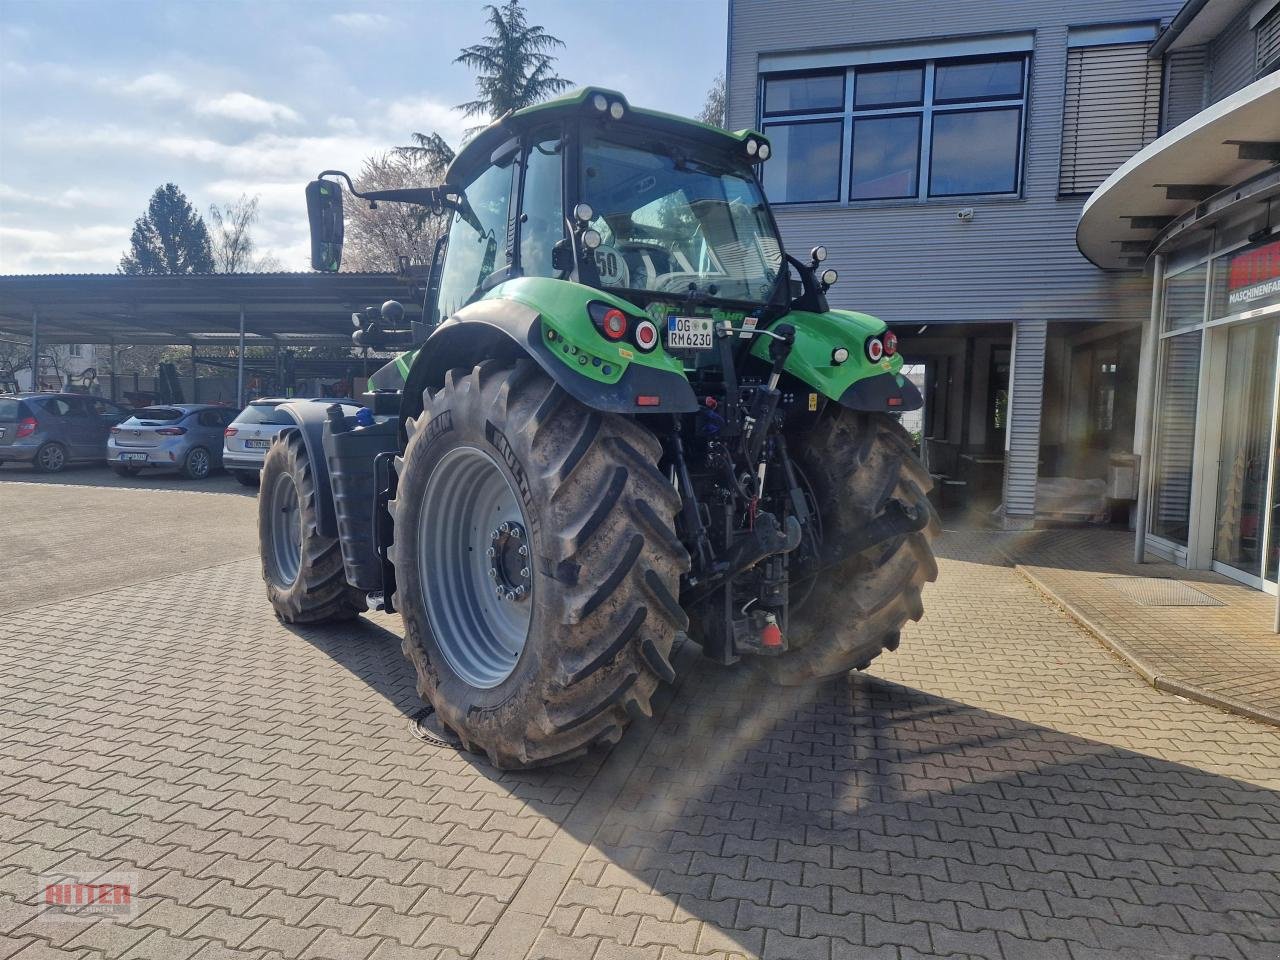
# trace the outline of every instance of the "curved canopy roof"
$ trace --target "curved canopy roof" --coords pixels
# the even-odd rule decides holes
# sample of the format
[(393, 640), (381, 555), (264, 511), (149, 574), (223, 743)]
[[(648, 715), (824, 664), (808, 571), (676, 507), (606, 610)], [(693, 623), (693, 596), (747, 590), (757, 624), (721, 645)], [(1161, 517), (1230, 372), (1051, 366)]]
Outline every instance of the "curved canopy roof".
[(1117, 169), (1089, 198), (1084, 207), (1076, 231), (1077, 246), (1088, 259), (1103, 269), (1138, 269), (1163, 237), (1162, 232), (1178, 218), (1194, 213), (1204, 203), (1222, 195), (1230, 202), (1231, 188), (1272, 168), (1280, 161), (1280, 72), (1263, 78), (1211, 106), (1158, 138)]

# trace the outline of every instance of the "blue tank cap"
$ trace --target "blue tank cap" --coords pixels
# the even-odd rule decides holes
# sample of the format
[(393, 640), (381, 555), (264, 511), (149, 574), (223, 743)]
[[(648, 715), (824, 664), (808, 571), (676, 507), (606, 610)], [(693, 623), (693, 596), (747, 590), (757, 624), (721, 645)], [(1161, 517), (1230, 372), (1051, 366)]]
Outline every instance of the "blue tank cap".
[(372, 411), (366, 407), (362, 407), (355, 413), (355, 421), (358, 426), (365, 427), (373, 425), (374, 421), (374, 417)]

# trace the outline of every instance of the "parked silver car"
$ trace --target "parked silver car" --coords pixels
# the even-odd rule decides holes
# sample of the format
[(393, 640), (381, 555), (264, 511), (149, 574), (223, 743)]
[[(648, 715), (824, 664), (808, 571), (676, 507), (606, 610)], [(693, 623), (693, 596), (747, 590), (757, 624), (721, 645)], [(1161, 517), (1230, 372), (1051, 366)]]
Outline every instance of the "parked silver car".
[(27, 393), (0, 396), (0, 462), (28, 462), (39, 472), (57, 473), (73, 461), (102, 461), (105, 456), (109, 430), (131, 414), (128, 408), (103, 398), (77, 394)]
[(226, 407), (204, 404), (172, 404), (153, 406), (136, 410), (131, 418), (112, 428), (107, 447), (107, 459), (115, 471), (123, 476), (135, 476), (144, 470), (164, 469), (177, 470), (190, 479), (202, 479), (222, 464), (222, 433), (235, 417), (235, 410)]
[[(263, 398), (250, 403), (225, 430), (222, 455), (223, 466), (242, 484), (252, 486), (257, 484), (266, 453), (278, 432), (295, 421), (277, 409), (280, 405), (300, 398)], [(328, 405), (334, 403), (351, 403), (347, 398), (310, 398), (310, 402)]]

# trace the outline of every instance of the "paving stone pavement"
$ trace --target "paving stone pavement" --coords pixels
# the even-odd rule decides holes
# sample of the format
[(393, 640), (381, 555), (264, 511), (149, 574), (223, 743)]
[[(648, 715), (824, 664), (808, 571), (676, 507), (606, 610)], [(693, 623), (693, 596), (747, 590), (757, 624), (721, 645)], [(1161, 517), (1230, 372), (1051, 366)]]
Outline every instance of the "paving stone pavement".
[[(373, 616), (340, 628), (288, 628), (274, 619), (263, 597), (256, 560), (242, 560), (94, 595), (36, 605), (0, 616), (0, 959), (69, 958), (534, 958), (622, 960), (980, 957), (1018, 958), (1165, 957), (1276, 958), (1280, 929), (1280, 741), (1275, 729), (1152, 690), (1006, 566), (992, 537), (960, 533), (943, 540), (940, 581), (926, 595), (927, 616), (870, 673), (799, 692), (759, 686), (748, 671), (718, 669), (681, 650), (677, 682), (611, 754), (540, 772), (497, 773), (480, 760), (414, 740), (407, 719), (419, 708), (392, 619)], [(40, 876), (129, 876), (138, 890), (133, 914), (83, 923), (36, 912)]]
[[(1191, 571), (1149, 555), (1145, 564), (1133, 564), (1133, 535), (1123, 531), (1076, 528), (1032, 531), (1007, 537), (1004, 551), (1021, 572), (1083, 622), (1151, 684), (1265, 722), (1280, 725), (1280, 636), (1273, 631), (1276, 598), (1209, 571)], [(1114, 587), (1132, 577), (1166, 579), (1189, 584), (1218, 602), (1213, 606), (1141, 606)]]

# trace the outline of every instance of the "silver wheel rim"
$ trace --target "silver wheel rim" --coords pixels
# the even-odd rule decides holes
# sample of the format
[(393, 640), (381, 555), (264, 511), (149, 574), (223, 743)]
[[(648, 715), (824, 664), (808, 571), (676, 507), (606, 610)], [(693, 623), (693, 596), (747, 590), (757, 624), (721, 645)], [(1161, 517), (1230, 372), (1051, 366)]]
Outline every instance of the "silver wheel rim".
[(271, 554), (273, 569), (272, 574), (278, 585), (285, 587), (292, 586), (298, 576), (300, 565), (302, 537), (302, 528), (300, 504), (296, 485), (291, 474), (282, 474), (277, 477), (270, 494), (271, 522)]
[(493, 458), (479, 448), (463, 446), (446, 453), (432, 473), (425, 492), (418, 527), (418, 564), (423, 600), (436, 642), (453, 671), (466, 683), (481, 690), (497, 686), (511, 675), (525, 646), (532, 617), (532, 559), (526, 531), (528, 526), (517, 492)]
[(55, 444), (48, 445), (40, 452), (41, 466), (45, 469), (51, 471), (56, 471), (62, 468), (65, 461), (65, 456), (61, 448)]
[(189, 464), (191, 473), (196, 477), (200, 478), (207, 474), (209, 466), (209, 458), (207, 452), (202, 449), (198, 448), (191, 452), (189, 456)]

